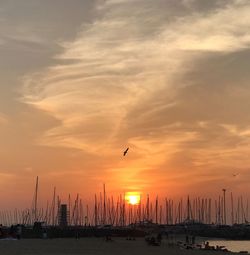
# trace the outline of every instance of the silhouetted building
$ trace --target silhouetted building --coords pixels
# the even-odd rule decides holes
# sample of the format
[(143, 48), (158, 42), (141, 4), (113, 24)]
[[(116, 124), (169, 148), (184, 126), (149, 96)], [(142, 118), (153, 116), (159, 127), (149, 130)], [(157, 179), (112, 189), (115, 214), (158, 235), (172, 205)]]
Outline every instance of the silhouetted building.
[(59, 226), (64, 227), (66, 227), (68, 224), (68, 217), (67, 204), (61, 204), (59, 212)]

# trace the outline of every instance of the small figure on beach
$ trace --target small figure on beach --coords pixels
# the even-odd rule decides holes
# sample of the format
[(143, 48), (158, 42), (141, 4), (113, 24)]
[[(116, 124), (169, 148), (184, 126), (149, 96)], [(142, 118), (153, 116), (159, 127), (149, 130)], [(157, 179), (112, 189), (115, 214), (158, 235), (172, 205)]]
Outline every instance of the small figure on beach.
[(78, 240), (80, 238), (78, 230), (76, 228), (75, 233), (75, 239)]
[(12, 224), (9, 230), (9, 237), (14, 238), (16, 237), (16, 233), (15, 229), (13, 225)]
[(2, 224), (0, 224), (0, 239), (4, 237), (4, 233), (2, 228)]
[(162, 234), (160, 232), (157, 236), (157, 239), (158, 243), (161, 243), (162, 238)]
[(192, 243), (194, 246), (195, 242), (195, 236), (192, 236)]
[(19, 241), (21, 238), (22, 230), (22, 226), (19, 224), (17, 224), (16, 231), (16, 236)]
[(43, 231), (42, 237), (43, 239), (47, 239), (47, 232), (45, 228)]
[(131, 240), (135, 241), (136, 240), (134, 235), (132, 234), (133, 235), (128, 235), (126, 239), (127, 240), (131, 241)]
[(169, 234), (166, 230), (165, 234), (167, 241), (169, 238)]
[(211, 245), (210, 247), (208, 240), (205, 244), (205, 250), (210, 250), (211, 249)]
[(106, 236), (106, 240), (107, 242), (112, 241), (113, 241), (111, 237), (111, 235), (107, 234)]

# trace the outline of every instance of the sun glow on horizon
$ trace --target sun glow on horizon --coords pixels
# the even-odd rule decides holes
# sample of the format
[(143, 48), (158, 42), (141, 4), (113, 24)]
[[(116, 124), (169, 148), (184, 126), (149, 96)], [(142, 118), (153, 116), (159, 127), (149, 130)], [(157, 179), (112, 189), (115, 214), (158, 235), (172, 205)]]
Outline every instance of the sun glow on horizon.
[(125, 196), (125, 198), (128, 204), (133, 205), (137, 205), (139, 204), (141, 200), (140, 195), (138, 192), (127, 192)]

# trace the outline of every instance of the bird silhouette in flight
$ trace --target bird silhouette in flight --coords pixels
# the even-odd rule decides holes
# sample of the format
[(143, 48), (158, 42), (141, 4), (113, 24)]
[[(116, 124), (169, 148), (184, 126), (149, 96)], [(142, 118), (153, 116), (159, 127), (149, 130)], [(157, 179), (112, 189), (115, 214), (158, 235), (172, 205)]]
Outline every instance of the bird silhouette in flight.
[(232, 175), (234, 176), (232, 177), (236, 177), (240, 174), (237, 173)]
[(129, 147), (123, 152), (123, 156), (127, 156), (126, 155), (129, 149)]

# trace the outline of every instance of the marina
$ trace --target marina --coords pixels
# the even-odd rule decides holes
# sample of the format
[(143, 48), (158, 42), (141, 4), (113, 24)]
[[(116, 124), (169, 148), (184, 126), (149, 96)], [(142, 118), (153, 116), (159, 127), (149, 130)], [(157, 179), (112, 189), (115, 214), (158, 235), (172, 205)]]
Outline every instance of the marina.
[(250, 71), (250, 0), (36, 0), (0, 0), (0, 255), (179, 255), (250, 254), (250, 156)]
[[(1, 238), (15, 237), (18, 228), (22, 233), (22, 238), (40, 238), (95, 237), (116, 236), (125, 237), (129, 236), (140, 237), (144, 237), (148, 234), (155, 233), (166, 235), (179, 235), (196, 236), (218, 238), (225, 238), (237, 240), (250, 240), (250, 226), (248, 223), (248, 203), (244, 204), (242, 196), (238, 199), (238, 206), (234, 207), (233, 195), (231, 194), (230, 199), (231, 203), (226, 200), (225, 190), (222, 190), (222, 195), (216, 200), (200, 197), (192, 199), (188, 196), (185, 200), (176, 201), (166, 198), (161, 200), (157, 197), (152, 200), (148, 194), (144, 200), (142, 195), (128, 193), (128, 194), (119, 195), (116, 199), (112, 196), (108, 195), (105, 184), (103, 184), (103, 189), (98, 196), (95, 195), (91, 204), (86, 204), (77, 193), (75, 200), (69, 194), (67, 204), (60, 200), (60, 196), (56, 194), (56, 189), (55, 187), (51, 201), (47, 201), (46, 208), (43, 208), (38, 199), (39, 189), (39, 179), (37, 176), (35, 184), (35, 189), (31, 207), (23, 210), (5, 211), (0, 211), (1, 233)], [(231, 214), (231, 223), (229, 223), (229, 217)]]

